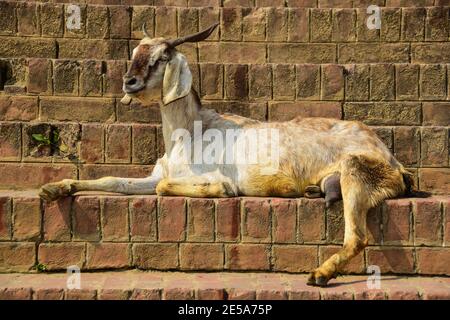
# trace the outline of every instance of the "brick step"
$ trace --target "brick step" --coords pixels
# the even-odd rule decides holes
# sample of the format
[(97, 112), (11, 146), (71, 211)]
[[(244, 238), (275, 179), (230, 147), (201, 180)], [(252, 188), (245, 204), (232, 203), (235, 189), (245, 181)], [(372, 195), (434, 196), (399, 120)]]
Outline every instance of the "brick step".
[[(0, 188), (23, 188), (38, 187), (42, 182), (37, 174), (35, 180), (25, 179), (16, 179), (17, 175), (7, 173), (19, 170), (23, 165), (30, 166), (33, 162), (42, 168), (56, 168), (69, 163), (81, 179), (95, 178), (104, 175), (112, 175), (116, 176), (131, 173), (120, 169), (127, 167), (137, 171), (131, 176), (140, 175), (146, 175), (158, 158), (163, 156), (164, 149), (161, 126), (157, 124), (123, 123), (108, 124), (100, 123), (54, 122), (23, 122), (9, 121), (0, 123)], [(448, 177), (449, 172), (448, 143), (449, 128), (440, 126), (402, 126), (398, 127), (386, 126), (371, 126), (373, 130), (382, 140), (400, 162), (415, 173), (418, 186), (430, 191), (426, 178), (420, 175), (428, 169), (438, 170)], [(56, 148), (45, 145), (35, 139), (34, 135), (38, 134), (50, 139), (53, 132), (57, 132), (59, 137)], [(450, 193), (450, 189), (444, 183), (432, 191), (443, 193)], [(420, 173), (416, 169), (424, 169)]]
[[(450, 101), (450, 90), (447, 84), (447, 80), (450, 69), (447, 64), (385, 63), (312, 64), (308, 63), (258, 63), (254, 61), (250, 63), (219, 63), (197, 62), (197, 53), (188, 51), (186, 54), (193, 77), (193, 85), (202, 99), (211, 101), (226, 100), (246, 102), (287, 101), (299, 100), (316, 101), (353, 101), (357, 102), (376, 101)], [(6, 75), (4, 79), (0, 79), (0, 89), (7, 95), (39, 95), (45, 99), (50, 95), (61, 96), (102, 97), (111, 99), (123, 97), (122, 78), (126, 71), (130, 61), (124, 60), (56, 59), (33, 58), (29, 59), (14, 58), (12, 59), (0, 59), (0, 67)]]
[[(256, 42), (287, 42), (291, 43), (316, 42), (320, 43), (375, 42), (402, 42), (441, 41), (449, 41), (448, 6), (409, 8), (381, 8), (381, 30), (368, 30), (366, 23), (367, 17), (366, 8), (240, 8), (214, 8), (210, 7), (188, 8), (140, 6), (108, 6), (80, 5), (80, 28), (69, 30), (63, 20), (64, 14), (67, 18), (71, 15), (67, 12), (69, 4), (2, 1), (0, 15), (2, 39), (2, 45), (0, 56), (7, 56), (32, 54), (42, 57), (70, 57), (88, 49), (97, 54), (126, 55), (128, 39), (142, 39), (141, 25), (146, 22), (151, 36), (175, 37), (195, 32), (215, 22), (220, 21), (220, 30), (214, 32), (209, 40)], [(407, 46), (396, 45), (398, 49), (406, 50)], [(87, 39), (106, 39), (101, 42)], [(25, 36), (23, 38), (9, 36)], [(58, 47), (54, 39), (58, 39)]]
[(368, 280), (367, 276), (344, 276), (334, 280), (332, 286), (325, 288), (318, 288), (306, 286), (306, 275), (294, 275), (274, 273), (245, 273), (227, 272), (205, 273), (159, 272), (120, 271), (110, 272), (80, 273), (81, 285), (80, 289), (67, 289), (67, 274), (0, 274), (0, 300), (7, 300), (123, 300), (233, 300), (287, 300), (421, 300), (450, 299), (450, 277), (403, 277), (381, 276), (379, 289), (370, 289), (367, 284)]
[[(136, 268), (149, 270), (238, 271), (309, 272), (338, 250), (342, 242), (344, 230), (342, 204), (338, 203), (331, 209), (325, 210), (324, 200), (261, 198), (193, 199), (181, 197), (125, 196), (90, 194), (64, 199), (54, 203), (42, 203), (34, 191), (20, 192), (5, 191), (0, 198), (0, 272), (28, 272), (34, 270), (64, 270), (71, 265), (77, 265), (83, 270)], [(450, 198), (446, 196), (423, 199), (403, 199), (389, 200), (368, 214), (369, 246), (347, 266), (345, 272), (360, 274), (370, 265), (378, 265), (383, 273), (434, 275), (450, 275), (449, 261), (450, 257)]]
[[(281, 8), (285, 7), (294, 8), (300, 7), (301, 8), (364, 8), (370, 5), (377, 5), (381, 7), (419, 7), (446, 6), (450, 5), (450, 0), (95, 0), (91, 1), (85, 0), (75, 0), (70, 3), (79, 4), (83, 4), (90, 3), (99, 6), (107, 5), (114, 6), (139, 6), (143, 5), (159, 7), (223, 7), (227, 8), (240, 7), (272, 7)], [(53, 3), (67, 3), (67, 0), (52, 0)], [(9, 2), (23, 2), (19, 0)], [(34, 1), (39, 2), (47, 3), (45, 1)]]

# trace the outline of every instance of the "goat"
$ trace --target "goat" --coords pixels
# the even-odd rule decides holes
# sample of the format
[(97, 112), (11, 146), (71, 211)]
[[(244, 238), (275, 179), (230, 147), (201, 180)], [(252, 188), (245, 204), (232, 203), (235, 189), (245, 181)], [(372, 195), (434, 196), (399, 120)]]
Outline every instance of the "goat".
[[(285, 122), (262, 122), (231, 114), (220, 115), (213, 110), (203, 109), (198, 95), (192, 87), (192, 76), (185, 56), (175, 49), (180, 43), (204, 41), (216, 28), (216, 24), (200, 32), (177, 39), (150, 38), (143, 27), (145, 36), (133, 51), (131, 66), (123, 78), (123, 89), (126, 94), (121, 102), (128, 104), (132, 98), (144, 102), (162, 96), (160, 103), (163, 135), (166, 153), (158, 160), (150, 176), (143, 178), (129, 178), (107, 177), (94, 180), (74, 180), (68, 179), (43, 185), (39, 194), (45, 200), (50, 201), (82, 191), (103, 191), (127, 194), (150, 194), (195, 197), (223, 197), (246, 196), (271, 197), (297, 197), (324, 194), (327, 207), (339, 200), (343, 200), (345, 226), (344, 246), (309, 275), (308, 285), (326, 286), (329, 280), (337, 275), (345, 264), (367, 246), (366, 231), (366, 217), (368, 210), (386, 199), (407, 194), (411, 191), (413, 180), (410, 173), (398, 162), (379, 138), (366, 126), (360, 122), (321, 118), (298, 118)], [(262, 156), (262, 160), (251, 164), (218, 161), (209, 164), (184, 161), (183, 154), (190, 154), (188, 160), (195, 156), (190, 153), (193, 144), (199, 143), (205, 147), (210, 143), (194, 132), (195, 123), (201, 123), (201, 133), (211, 129), (224, 135), (229, 130), (271, 129), (278, 132), (280, 142), (277, 146), (278, 158), (275, 170), (265, 170), (275, 164), (273, 158)], [(180, 138), (173, 139), (176, 129), (182, 129), (191, 135), (189, 143)], [(229, 151), (222, 148), (216, 155), (223, 161)], [(258, 150), (258, 156), (264, 153)]]

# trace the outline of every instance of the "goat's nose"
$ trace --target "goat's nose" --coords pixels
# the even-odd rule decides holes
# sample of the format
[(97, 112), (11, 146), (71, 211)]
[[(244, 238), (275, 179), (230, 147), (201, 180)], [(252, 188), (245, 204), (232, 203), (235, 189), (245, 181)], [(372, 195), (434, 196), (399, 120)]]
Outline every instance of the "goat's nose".
[(129, 77), (131, 78), (126, 78), (124, 79), (125, 85), (130, 86), (132, 86), (136, 84), (137, 83), (137, 79), (134, 77)]

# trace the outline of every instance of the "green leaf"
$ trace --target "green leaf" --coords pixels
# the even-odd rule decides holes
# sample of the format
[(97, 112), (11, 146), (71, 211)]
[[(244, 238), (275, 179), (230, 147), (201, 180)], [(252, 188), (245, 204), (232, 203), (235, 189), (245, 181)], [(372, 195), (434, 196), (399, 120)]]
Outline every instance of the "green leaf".
[(42, 134), (32, 134), (32, 138), (37, 141), (40, 142), (44, 143), (42, 144), (48, 144), (46, 145), (50, 144), (50, 143), (49, 139)]
[(53, 131), (52, 143), (56, 144), (59, 140), (59, 133), (57, 131)]

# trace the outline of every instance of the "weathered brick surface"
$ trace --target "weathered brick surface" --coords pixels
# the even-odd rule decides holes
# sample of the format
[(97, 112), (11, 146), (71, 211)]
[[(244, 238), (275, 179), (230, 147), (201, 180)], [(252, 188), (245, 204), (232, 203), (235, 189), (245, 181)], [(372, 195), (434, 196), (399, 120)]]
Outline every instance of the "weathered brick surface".
[(340, 300), (344, 299), (364, 300), (449, 299), (448, 292), (450, 285), (447, 277), (400, 277), (393, 279), (389, 275), (381, 277), (381, 289), (368, 289), (367, 284), (367, 276), (343, 276), (332, 281), (337, 285), (324, 288), (317, 288), (306, 286), (307, 276), (270, 273), (225, 273), (221, 272), (211, 273), (195, 273), (179, 272), (175, 273), (159, 272), (152, 272), (118, 271), (116, 272), (97, 272), (93, 274), (83, 273), (83, 289), (66, 289), (66, 278), (57, 274), (43, 275), (30, 275), (24, 274), (18, 275), (4, 274), (0, 275), (0, 296), (1, 300), (12, 299), (37, 300), (41, 299), (58, 300), (80, 299), (95, 300), (113, 299), (126, 300), (194, 299), (245, 300), (263, 299), (268, 300), (282, 299), (299, 300)]
[[(259, 270), (291, 272), (307, 272), (327, 259), (339, 249), (343, 241), (344, 227), (342, 204), (338, 203), (326, 210), (323, 199), (286, 199), (252, 198), (208, 199), (186, 199), (181, 197), (131, 196), (105, 196), (97, 197), (92, 195), (67, 198), (51, 204), (41, 202), (33, 192), (23, 192), (1, 195), (0, 239), (4, 242), (0, 256), (0, 270), (26, 271), (36, 263), (42, 264), (50, 270), (61, 270), (75, 264), (87, 269), (105, 269), (132, 268), (166, 270)], [(378, 265), (383, 272), (415, 274), (436, 274), (450, 274), (449, 265), (435, 259), (444, 259), (448, 254), (448, 197), (432, 197), (425, 199), (390, 199), (370, 212), (368, 218), (368, 246), (364, 253), (355, 258), (345, 271), (352, 273), (364, 273), (367, 265)], [(422, 251), (421, 268), (418, 262), (419, 254), (424, 246), (432, 251)], [(15, 257), (14, 250), (22, 255)], [(434, 260), (437, 266), (433, 269)]]

